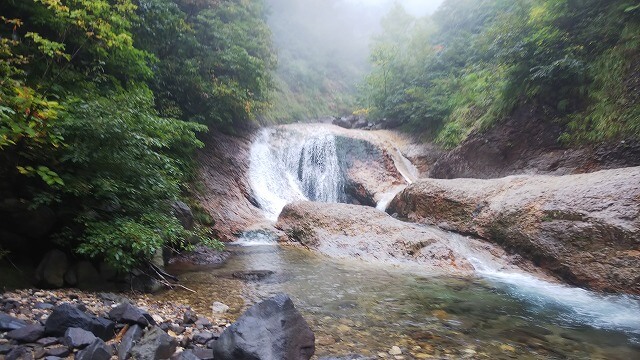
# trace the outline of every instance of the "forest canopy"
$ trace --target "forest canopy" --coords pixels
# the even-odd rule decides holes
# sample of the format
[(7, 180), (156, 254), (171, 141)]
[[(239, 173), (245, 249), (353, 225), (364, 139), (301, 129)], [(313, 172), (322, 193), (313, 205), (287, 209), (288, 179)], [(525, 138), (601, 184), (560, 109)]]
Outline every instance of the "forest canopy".
[(447, 147), (455, 147), (473, 131), (485, 129), (505, 119), (516, 109), (525, 107), (542, 114), (543, 118), (561, 123), (567, 129), (561, 140), (568, 142), (594, 142), (640, 136), (639, 68), (640, 60), (640, 3), (630, 0), (603, 1), (597, 0), (447, 0), (432, 17), (414, 18), (398, 5), (383, 19), (383, 32), (374, 41), (370, 58), (373, 69), (368, 75), (362, 89), (363, 103), (373, 119), (391, 118), (404, 123), (406, 128), (420, 133)]
[[(188, 195), (188, 182), (194, 175), (193, 152), (203, 145), (196, 135), (208, 129), (230, 131), (251, 121), (266, 107), (275, 60), (271, 50), (269, 29), (264, 21), (264, 4), (259, 1), (194, 0), (5, 0), (0, 5), (0, 190), (3, 211), (48, 207), (58, 217), (52, 237), (58, 245), (86, 256), (104, 260), (121, 269), (129, 269), (141, 259), (148, 259), (164, 245), (180, 248), (193, 236), (206, 237), (197, 229), (185, 229), (171, 213), (172, 203)], [(1, 219), (2, 228), (11, 230), (10, 219)]]

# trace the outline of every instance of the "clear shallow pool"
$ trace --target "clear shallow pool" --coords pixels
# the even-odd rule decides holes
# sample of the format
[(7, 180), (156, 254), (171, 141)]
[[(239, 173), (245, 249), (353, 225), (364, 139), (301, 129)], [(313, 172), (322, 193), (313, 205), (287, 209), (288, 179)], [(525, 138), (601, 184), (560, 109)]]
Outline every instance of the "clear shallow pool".
[[(158, 296), (166, 300), (177, 299), (190, 304), (201, 312), (208, 311), (212, 301), (221, 301), (232, 307), (232, 315), (237, 316), (248, 305), (279, 292), (288, 293), (316, 332), (318, 356), (356, 354), (375, 356), (381, 353), (392, 360), (388, 352), (392, 346), (400, 346), (405, 359), (441, 358), (520, 359), (640, 359), (640, 299), (628, 297), (603, 297), (578, 289), (555, 285), (524, 275), (499, 273), (489, 268), (480, 271), (477, 278), (431, 277), (420, 272), (419, 266), (403, 269), (383, 264), (369, 264), (358, 261), (335, 260), (300, 249), (267, 245), (245, 247), (229, 246), (234, 255), (222, 268), (175, 268), (170, 270), (179, 274), (184, 285), (197, 291), (195, 295), (184, 291), (169, 291)], [(234, 278), (232, 273), (246, 270), (272, 270), (274, 274), (258, 281), (245, 281)]]

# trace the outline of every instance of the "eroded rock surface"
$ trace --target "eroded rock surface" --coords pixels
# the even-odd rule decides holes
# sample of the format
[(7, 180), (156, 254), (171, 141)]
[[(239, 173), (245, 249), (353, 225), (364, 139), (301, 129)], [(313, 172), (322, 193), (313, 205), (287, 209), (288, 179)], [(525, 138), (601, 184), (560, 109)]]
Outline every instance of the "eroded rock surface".
[(640, 294), (640, 167), (636, 167), (569, 176), (517, 176), (491, 180), (463, 179), (447, 180), (423, 179), (415, 183), (396, 196), (388, 208), (389, 212), (419, 223), (436, 225), (462, 233), (472, 234), (499, 244), (528, 258), (571, 283), (602, 291)]
[(408, 223), (395, 219), (383, 212), (372, 208), (345, 204), (331, 204), (307, 202), (300, 202), (287, 205), (280, 215), (276, 227), (285, 232), (282, 241), (298, 242), (308, 247), (333, 257), (344, 258), (356, 258), (368, 261), (380, 261), (402, 263), (420, 263), (424, 270), (436, 274), (454, 273), (459, 274), (472, 274), (475, 268), (470, 261), (471, 257), (484, 259), (504, 268), (516, 268), (509, 264), (519, 260), (515, 258), (510, 258), (503, 250), (496, 246), (483, 241), (454, 234), (449, 234), (437, 228)]
[(235, 241), (235, 235), (250, 227), (259, 221), (263, 221), (265, 215), (249, 200), (251, 191), (247, 176), (250, 163), (250, 148), (253, 137), (253, 132), (248, 132), (237, 137), (216, 132), (211, 132), (204, 141), (207, 146), (198, 153), (198, 162), (200, 166), (199, 177), (205, 189), (199, 198), (200, 202), (212, 217), (215, 223), (213, 227), (214, 235), (222, 241)]

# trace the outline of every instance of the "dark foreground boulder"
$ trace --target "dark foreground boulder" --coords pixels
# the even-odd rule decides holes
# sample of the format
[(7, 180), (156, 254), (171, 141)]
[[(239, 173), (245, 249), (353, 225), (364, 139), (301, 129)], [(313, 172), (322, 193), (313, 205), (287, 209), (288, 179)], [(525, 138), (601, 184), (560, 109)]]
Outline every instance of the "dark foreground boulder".
[(302, 316), (297, 310), (289, 297), (284, 294), (279, 294), (274, 297), (261, 302), (253, 306), (248, 310), (233, 324), (224, 331), (220, 337), (213, 345), (214, 359), (219, 360), (309, 360), (315, 351), (315, 338), (314, 334)]
[(45, 324), (45, 329), (47, 334), (57, 336), (64, 336), (68, 328), (79, 328), (89, 331), (98, 337), (106, 341), (110, 339), (114, 336), (114, 328), (115, 324), (107, 319), (90, 316), (70, 304), (62, 304), (54, 309)]
[(139, 343), (132, 348), (130, 353), (133, 359), (147, 359), (151, 360), (168, 359), (175, 353), (177, 346), (177, 340), (170, 336), (157, 326), (153, 326), (145, 333)]

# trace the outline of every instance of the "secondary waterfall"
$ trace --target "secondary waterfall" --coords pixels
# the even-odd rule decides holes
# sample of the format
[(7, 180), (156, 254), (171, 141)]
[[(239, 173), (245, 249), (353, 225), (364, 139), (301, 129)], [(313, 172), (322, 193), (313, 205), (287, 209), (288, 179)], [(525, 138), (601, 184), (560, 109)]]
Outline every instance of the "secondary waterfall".
[(251, 148), (249, 178), (254, 197), (268, 219), (275, 221), (284, 206), (290, 202), (307, 200), (323, 202), (341, 202), (344, 198), (344, 177), (341, 170), (337, 152), (336, 139), (334, 135), (327, 133), (301, 134), (288, 131), (272, 129), (263, 129)]

